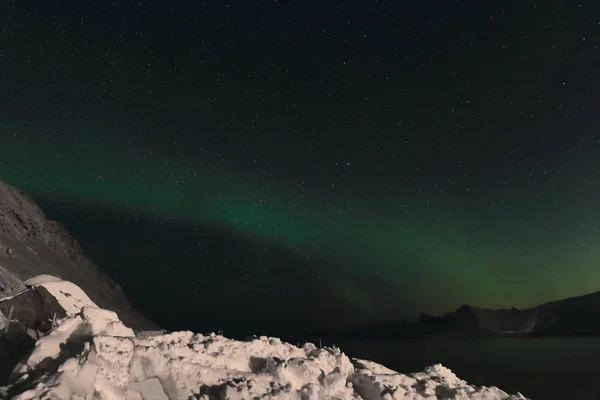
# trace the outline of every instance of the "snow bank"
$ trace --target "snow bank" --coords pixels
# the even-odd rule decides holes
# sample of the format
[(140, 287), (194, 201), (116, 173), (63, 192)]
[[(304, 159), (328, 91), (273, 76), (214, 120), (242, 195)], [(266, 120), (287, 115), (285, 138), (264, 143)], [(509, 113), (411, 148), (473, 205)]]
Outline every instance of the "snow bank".
[(92, 341), (94, 337), (103, 335), (123, 337), (131, 337), (135, 336), (132, 330), (121, 323), (114, 312), (97, 308), (84, 308), (78, 316), (67, 319), (46, 336), (37, 341), (33, 350), (26, 359), (17, 365), (13, 372), (13, 380), (37, 373), (44, 374), (52, 365), (57, 366), (68, 358), (75, 356), (81, 353), (87, 343)]
[(71, 315), (79, 313), (84, 307), (88, 307), (99, 308), (87, 295), (80, 287), (71, 282), (62, 280), (50, 275), (41, 275), (30, 279), (25, 282), (25, 286), (32, 287), (42, 286), (54, 297), (63, 308), (67, 314)]
[(85, 307), (99, 308), (87, 295), (80, 287), (71, 282), (49, 275), (40, 275), (29, 279), (24, 282), (27, 289), (9, 296), (3, 297), (0, 301), (6, 301), (14, 298), (36, 287), (43, 287), (56, 299), (59, 304), (65, 311), (67, 315), (74, 315), (80, 312)]
[(351, 360), (337, 349), (320, 349), (309, 343), (301, 348), (282, 342), (278, 339), (263, 337), (247, 342), (231, 340), (221, 336), (178, 332), (153, 337), (137, 336), (120, 322), (115, 313), (103, 309), (85, 307), (78, 315), (69, 318), (47, 336), (38, 341), (34, 350), (13, 372), (13, 385), (1, 389), (5, 396), (17, 399), (126, 399), (130, 400), (221, 399), (237, 400), (246, 399), (293, 399), (304, 400), (337, 399), (391, 400), (402, 399), (469, 399), (510, 400), (525, 399), (522, 395), (511, 396), (496, 388), (476, 388), (459, 379), (449, 370), (440, 365), (431, 366), (421, 373), (403, 375), (372, 362), (361, 360)]
[(48, 282), (41, 285), (52, 295), (56, 298), (58, 302), (65, 310), (67, 314), (75, 314), (80, 312), (85, 307), (97, 308), (98, 306), (89, 298), (85, 292), (76, 285), (67, 281), (59, 281), (57, 282)]
[(55, 282), (60, 282), (63, 280), (62, 279), (51, 275), (43, 274), (31, 278), (24, 281), (24, 285), (28, 287), (32, 287), (44, 284), (44, 283)]
[(337, 348), (318, 349), (312, 343), (300, 348), (273, 338), (263, 337), (248, 341), (235, 341), (215, 334), (205, 335), (183, 332), (164, 334), (160, 332), (143, 332), (137, 335), (120, 321), (116, 313), (98, 308), (78, 286), (50, 276), (41, 276), (27, 281), (28, 287), (44, 286), (66, 310), (68, 317), (47, 335), (37, 341), (34, 348), (13, 370), (9, 386), (0, 388), (0, 397), (24, 400), (35, 399), (175, 400), (179, 399), (226, 400), (258, 399), (285, 400), (311, 400), (332, 399), (341, 400), (454, 399), (523, 400), (521, 394), (511, 396), (497, 388), (476, 388), (459, 379), (449, 370), (440, 365), (429, 366), (424, 372), (407, 375), (400, 374), (373, 362), (349, 358)]

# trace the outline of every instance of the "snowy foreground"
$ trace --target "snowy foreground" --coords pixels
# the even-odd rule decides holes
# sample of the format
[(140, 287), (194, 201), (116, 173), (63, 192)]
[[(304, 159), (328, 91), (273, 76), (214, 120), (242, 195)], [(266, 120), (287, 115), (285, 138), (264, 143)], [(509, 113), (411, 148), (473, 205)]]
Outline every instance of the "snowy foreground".
[[(14, 370), (11, 385), (0, 389), (0, 398), (29, 399), (125, 399), (133, 400), (189, 399), (297, 399), (301, 400), (334, 399), (394, 400), (399, 399), (526, 399), (521, 395), (509, 395), (497, 388), (474, 387), (459, 379), (448, 369), (440, 365), (430, 366), (423, 372), (406, 375), (397, 373), (373, 362), (349, 358), (338, 349), (318, 348), (309, 343), (300, 348), (273, 338), (262, 337), (246, 342), (232, 340), (216, 335), (203, 335), (190, 332), (178, 332), (155, 336), (136, 334), (121, 323), (114, 312), (94, 307), (83, 291), (73, 290), (73, 284), (64, 282), (59, 301), (64, 308), (74, 311), (74, 303), (85, 305), (63, 320), (46, 336), (38, 340), (34, 349)], [(62, 282), (52, 281), (49, 286), (55, 291)]]

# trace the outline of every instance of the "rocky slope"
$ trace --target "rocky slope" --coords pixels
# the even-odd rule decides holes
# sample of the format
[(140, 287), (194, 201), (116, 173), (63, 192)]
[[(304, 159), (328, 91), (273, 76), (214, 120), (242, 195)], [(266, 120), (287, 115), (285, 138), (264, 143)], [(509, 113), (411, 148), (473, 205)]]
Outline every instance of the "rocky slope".
[(24, 289), (24, 281), (35, 276), (46, 274), (51, 275), (73, 282), (83, 289), (96, 304), (103, 308), (115, 311), (125, 323), (135, 329), (156, 329), (157, 325), (135, 310), (126, 298), (120, 287), (87, 256), (77, 241), (73, 239), (64, 227), (58, 222), (48, 220), (43, 212), (27, 194), (1, 181), (0, 182), (0, 297)]

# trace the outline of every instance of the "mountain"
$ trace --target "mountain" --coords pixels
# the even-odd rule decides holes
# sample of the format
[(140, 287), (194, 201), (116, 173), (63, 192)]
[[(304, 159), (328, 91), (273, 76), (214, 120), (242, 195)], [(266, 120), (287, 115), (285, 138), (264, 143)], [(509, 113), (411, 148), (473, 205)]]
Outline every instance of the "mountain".
[[(531, 308), (519, 310), (514, 308), (508, 309), (493, 310), (467, 306), (463, 306), (464, 311), (472, 315), (480, 329), (484, 331), (502, 335), (528, 335), (532, 336), (571, 335), (600, 334), (600, 291), (580, 296), (550, 302)], [(451, 314), (456, 315), (457, 311)]]
[(12, 320), (8, 330), (0, 328), (0, 371), (6, 370), (7, 378), (0, 385), (0, 397), (18, 400), (51, 399), (167, 399), (244, 400), (249, 399), (302, 400), (335, 399), (339, 400), (428, 399), (436, 398), (451, 399), (527, 400), (522, 394), (510, 395), (495, 387), (476, 387), (460, 379), (448, 369), (439, 364), (428, 367), (422, 372), (402, 374), (370, 361), (350, 358), (337, 348), (318, 347), (310, 343), (298, 347), (272, 337), (255, 337), (240, 341), (213, 334), (196, 334), (188, 331), (167, 333), (136, 332), (123, 324), (114, 312), (97, 307), (82, 289), (72, 283), (48, 275), (30, 279), (27, 292), (10, 298), (0, 299), (0, 303), (28, 301), (43, 292), (47, 301), (54, 304), (53, 310), (38, 309), (39, 317), (62, 311), (61, 316), (53, 318), (50, 330), (45, 332), (17, 359), (8, 360), (1, 352), (13, 355), (23, 336), (28, 338), (21, 320)]
[(0, 181), (0, 297), (26, 289), (24, 283), (28, 279), (40, 275), (49, 275), (73, 282), (84, 290), (95, 303), (102, 307), (116, 312), (127, 325), (137, 330), (148, 329), (158, 329), (157, 325), (139, 312), (130, 304), (122, 290), (110, 277), (87, 256), (80, 245), (59, 222), (48, 220), (45, 214), (27, 194), (20, 190)]
[(454, 311), (438, 316), (431, 316), (423, 313), (417, 322), (395, 322), (374, 324), (358, 329), (354, 333), (364, 337), (430, 336), (445, 335), (504, 336), (537, 336), (596, 335), (600, 334), (600, 291), (588, 294), (564, 299), (547, 303), (528, 309), (487, 309), (464, 305)]

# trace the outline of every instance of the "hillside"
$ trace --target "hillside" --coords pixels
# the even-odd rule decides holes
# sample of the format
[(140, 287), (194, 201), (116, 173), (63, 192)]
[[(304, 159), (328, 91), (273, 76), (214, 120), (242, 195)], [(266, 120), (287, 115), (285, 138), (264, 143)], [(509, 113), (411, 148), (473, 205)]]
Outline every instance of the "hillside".
[(135, 329), (156, 329), (157, 325), (141, 314), (130, 304), (120, 287), (99, 267), (92, 262), (79, 244), (59, 222), (48, 220), (45, 214), (27, 194), (5, 183), (0, 180), (0, 296), (25, 289), (24, 281), (35, 276), (46, 274), (73, 282), (83, 289), (95, 303), (101, 307), (115, 311), (124, 322)]
[[(506, 309), (494, 310), (464, 306), (467, 311), (476, 319), (478, 327), (484, 331), (504, 334), (548, 336), (555, 335), (567, 335), (600, 334), (600, 291), (580, 296), (568, 298), (543, 304), (539, 306), (527, 309)], [(455, 316), (457, 312), (450, 314)]]
[(464, 305), (454, 311), (438, 316), (422, 314), (417, 322), (397, 322), (374, 324), (356, 330), (355, 334), (362, 336), (396, 337), (401, 336), (473, 335), (478, 336), (553, 336), (576, 335), (600, 335), (600, 291), (588, 294), (564, 299), (547, 303), (527, 309), (487, 309)]

